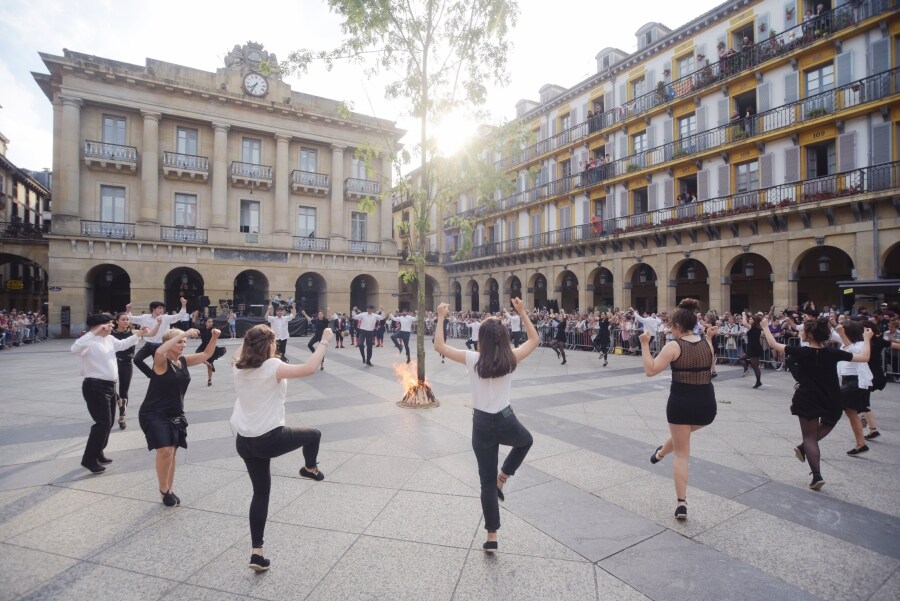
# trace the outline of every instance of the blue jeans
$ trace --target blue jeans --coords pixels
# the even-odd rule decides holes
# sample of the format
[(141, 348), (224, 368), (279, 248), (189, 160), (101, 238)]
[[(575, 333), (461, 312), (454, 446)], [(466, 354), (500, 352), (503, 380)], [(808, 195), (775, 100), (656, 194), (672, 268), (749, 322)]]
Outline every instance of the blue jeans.
[(497, 487), (499, 444), (512, 447), (503, 465), (502, 469), (505, 474), (512, 476), (522, 463), (533, 443), (532, 435), (517, 419), (511, 407), (507, 407), (498, 413), (493, 414), (473, 409), (472, 446), (477, 460), (481, 489), (481, 502), (484, 515), (485, 529), (489, 531), (499, 530), (500, 523)]

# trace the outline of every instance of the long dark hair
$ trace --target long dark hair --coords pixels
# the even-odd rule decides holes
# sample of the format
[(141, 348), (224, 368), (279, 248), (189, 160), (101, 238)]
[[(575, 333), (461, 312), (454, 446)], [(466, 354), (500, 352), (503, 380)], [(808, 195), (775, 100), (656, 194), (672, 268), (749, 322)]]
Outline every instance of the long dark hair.
[(497, 317), (489, 317), (482, 322), (478, 331), (478, 342), (479, 358), (474, 367), (479, 377), (484, 379), (499, 378), (515, 371), (517, 364), (516, 358), (512, 351), (512, 347), (507, 329)]
[(259, 324), (249, 329), (245, 335), (240, 356), (236, 361), (235, 365), (238, 369), (253, 368), (259, 368), (265, 361), (274, 356), (275, 342), (275, 336), (273, 330), (266, 324)]

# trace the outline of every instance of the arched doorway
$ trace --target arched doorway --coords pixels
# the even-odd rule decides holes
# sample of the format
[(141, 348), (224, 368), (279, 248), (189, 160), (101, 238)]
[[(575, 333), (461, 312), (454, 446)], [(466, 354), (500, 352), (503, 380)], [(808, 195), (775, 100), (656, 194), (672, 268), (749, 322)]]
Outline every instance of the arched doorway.
[(848, 254), (839, 248), (828, 246), (822, 246), (811, 249), (800, 255), (795, 272), (798, 278), (798, 294), (797, 303), (801, 305), (808, 301), (813, 301), (818, 309), (822, 309), (827, 305), (842, 306), (843, 301), (841, 293), (837, 285), (838, 281), (852, 279), (854, 267), (853, 261)]
[(520, 279), (516, 276), (511, 276), (507, 281), (507, 288), (509, 292), (509, 299), (511, 304), (511, 299), (516, 298), (522, 299), (522, 285)]
[[(328, 308), (327, 297), (327, 285), (324, 277), (317, 273), (313, 272), (306, 272), (297, 278), (295, 284), (294, 297), (296, 304), (296, 310), (299, 315), (302, 308), (311, 317), (320, 310), (324, 311)], [(330, 318), (330, 314), (326, 316)]]
[[(418, 279), (406, 284), (403, 282), (402, 278), (398, 278), (399, 301), (398, 305), (401, 310), (418, 311)], [(434, 299), (439, 289), (437, 281), (429, 275), (425, 275), (425, 292), (424, 297), (423, 310), (428, 311), (434, 311), (436, 306)]]
[(593, 278), (593, 306), (602, 310), (608, 310), (612, 308), (614, 303), (613, 286), (613, 276), (610, 270), (601, 266), (595, 272)]
[(653, 313), (658, 311), (657, 290), (657, 275), (654, 269), (648, 265), (644, 264), (639, 264), (633, 268), (630, 279), (631, 289), (631, 307), (641, 313)]
[(900, 279), (900, 242), (891, 247), (885, 255), (881, 270), (884, 278), (893, 279)]
[(532, 306), (535, 308), (546, 308), (548, 305), (548, 284), (547, 279), (543, 274), (537, 273), (532, 278), (532, 284), (529, 291), (533, 293), (533, 302)]
[(266, 311), (266, 306), (269, 301), (269, 285), (266, 276), (257, 270), (245, 270), (237, 275), (233, 284), (233, 295), (236, 312), (241, 316), (249, 316), (262, 317)]
[(0, 307), (7, 310), (16, 309), (20, 312), (34, 311), (41, 312), (46, 312), (44, 305), (47, 303), (48, 274), (39, 264), (19, 255), (6, 253), (0, 253)]
[(377, 308), (378, 284), (376, 279), (372, 276), (368, 274), (360, 274), (351, 281), (350, 294), (351, 308), (355, 307), (360, 311), (365, 311), (367, 306), (371, 304)]
[(458, 312), (462, 311), (462, 288), (459, 282), (455, 281), (452, 286), (453, 290), (453, 297), (454, 311)]
[(578, 279), (572, 271), (566, 270), (561, 273), (557, 279), (557, 285), (559, 288), (561, 296), (561, 308), (567, 313), (575, 312), (579, 307)]
[(470, 300), (470, 310), (475, 312), (480, 311), (479, 292), (479, 286), (477, 282), (473, 280), (470, 280), (467, 286), (467, 289)]
[(489, 278), (486, 284), (486, 290), (488, 298), (488, 311), (491, 313), (495, 313), (499, 312), (500, 308), (499, 298), (500, 294), (498, 282), (493, 278)]
[[(686, 259), (675, 266), (675, 300), (676, 306), (683, 298), (692, 298), (698, 300), (704, 312), (710, 309), (709, 300), (709, 272), (703, 263), (694, 259)], [(720, 307), (716, 307), (717, 312), (722, 309)]]
[(126, 306), (130, 301), (131, 294), (130, 289), (130, 277), (126, 271), (117, 265), (113, 264), (101, 264), (89, 270), (85, 277), (86, 287), (86, 307), (89, 314), (104, 312), (114, 313), (124, 311)]
[(729, 310), (738, 315), (743, 311), (767, 311), (773, 304), (772, 266), (764, 256), (753, 253), (746, 253), (737, 257), (732, 264), (729, 271), (730, 283)]
[(184, 297), (188, 301), (186, 310), (190, 313), (196, 310), (203, 310), (201, 298), (204, 294), (204, 281), (201, 275), (193, 269), (185, 267), (178, 267), (169, 272), (164, 279), (164, 300), (167, 312), (173, 310), (179, 311), (181, 307), (180, 298)]

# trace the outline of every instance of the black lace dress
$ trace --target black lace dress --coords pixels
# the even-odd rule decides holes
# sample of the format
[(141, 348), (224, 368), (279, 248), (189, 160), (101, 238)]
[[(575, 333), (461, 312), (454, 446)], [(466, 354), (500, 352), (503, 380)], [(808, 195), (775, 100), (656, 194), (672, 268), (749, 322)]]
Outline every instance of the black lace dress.
[(680, 339), (675, 340), (680, 348), (680, 356), (670, 364), (672, 372), (672, 381), (666, 410), (668, 422), (672, 424), (689, 425), (709, 425), (716, 418), (717, 410), (715, 394), (711, 379), (711, 367), (714, 359), (708, 341), (702, 338), (696, 342), (691, 342)]

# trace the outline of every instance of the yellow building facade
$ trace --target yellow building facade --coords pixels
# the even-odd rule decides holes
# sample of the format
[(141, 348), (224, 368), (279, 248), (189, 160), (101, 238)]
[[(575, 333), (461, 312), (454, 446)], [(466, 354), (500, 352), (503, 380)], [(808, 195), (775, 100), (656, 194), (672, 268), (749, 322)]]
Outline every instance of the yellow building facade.
[(569, 89), (549, 84), (541, 88), (539, 101), (521, 100), (517, 107), (519, 125), (532, 134), (524, 144), (510, 144), (494, 158), (516, 189), (479, 204), (463, 197), (451, 211), (474, 219), (474, 248), (465, 257), (456, 256), (461, 233), (446, 226), (439, 240), (451, 308), (494, 312), (518, 295), (530, 306), (558, 306), (568, 311), (598, 307), (630, 307), (650, 311), (672, 309), (682, 297), (700, 298), (703, 307), (720, 311), (763, 310), (811, 301), (848, 307), (871, 296), (897, 302), (900, 279), (900, 9), (896, 0), (868, 0), (830, 3), (738, 0), (724, 3), (674, 31), (652, 22), (638, 30), (638, 50), (631, 54), (609, 47), (597, 54), (597, 73)]
[[(299, 308), (349, 311), (351, 305), (388, 304), (397, 292), (398, 256), (392, 233), (391, 200), (381, 201), (382, 188), (390, 185), (391, 162), (386, 140), (395, 145), (403, 133), (390, 122), (347, 111), (341, 103), (294, 90), (278, 77), (278, 60), (259, 44), (250, 42), (233, 48), (215, 73), (149, 59), (143, 66), (67, 51), (61, 56), (41, 54), (49, 73), (33, 75), (54, 107), (54, 209), (48, 249), (49, 303), (53, 335), (79, 331), (87, 315), (98, 310), (121, 310), (130, 301), (138, 312), (157, 299), (176, 309), (181, 294), (188, 298), (190, 310), (209, 306), (212, 314), (231, 308), (240, 314), (259, 316), (276, 294), (297, 300)], [(376, 164), (362, 160), (357, 149), (377, 152)], [(361, 210), (360, 199), (374, 199), (375, 211)]]

